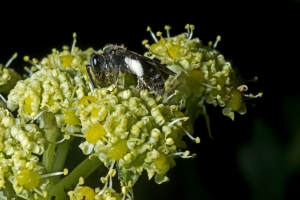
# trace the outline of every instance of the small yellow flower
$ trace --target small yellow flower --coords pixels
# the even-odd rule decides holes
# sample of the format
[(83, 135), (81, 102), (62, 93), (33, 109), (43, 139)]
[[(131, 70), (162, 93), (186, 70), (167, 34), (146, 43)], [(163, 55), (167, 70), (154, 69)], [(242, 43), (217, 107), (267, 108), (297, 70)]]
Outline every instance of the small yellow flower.
[(91, 188), (87, 186), (83, 186), (84, 182), (84, 180), (81, 176), (79, 179), (79, 182), (73, 191), (69, 191), (68, 194), (70, 198), (70, 200), (79, 200), (84, 199), (91, 200), (96, 199), (98, 200), (105, 199), (120, 200), (125, 199), (125, 195), (127, 194), (127, 192), (123, 193), (123, 198), (122, 199), (122, 195), (118, 193), (113, 189), (110, 187), (104, 186), (104, 188), (100, 189), (101, 188), (97, 188), (94, 190)]

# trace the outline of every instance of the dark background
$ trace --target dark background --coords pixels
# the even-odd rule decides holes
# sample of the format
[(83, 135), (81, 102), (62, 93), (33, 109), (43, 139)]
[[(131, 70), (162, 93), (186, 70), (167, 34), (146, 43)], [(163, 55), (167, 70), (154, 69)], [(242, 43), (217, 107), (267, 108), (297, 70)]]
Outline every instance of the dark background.
[(197, 145), (190, 142), (188, 148), (199, 156), (195, 159), (176, 159), (177, 166), (169, 171), (169, 182), (158, 185), (152, 180), (148, 182), (146, 177), (135, 187), (136, 199), (219, 199), (223, 198), (238, 199), (290, 199), (294, 195), (299, 198), (300, 172), (300, 130), (299, 121), (300, 102), (299, 71), (299, 37), (300, 3), (293, 1), (261, 1), (257, 3), (246, 1), (235, 3), (228, 1), (199, 1), (198, 5), (191, 1), (171, 2), (144, 1), (137, 4), (127, 2), (119, 3), (115, 1), (100, 1), (96, 3), (84, 2), (78, 4), (70, 3), (68, 7), (53, 2), (35, 7), (19, 4), (2, 7), (0, 14), (0, 62), (5, 64), (14, 52), (18, 52), (19, 56), (12, 66), (21, 70), (26, 64), (21, 58), (26, 55), (40, 59), (50, 53), (52, 48), (61, 49), (62, 45), (72, 45), (72, 32), (77, 32), (77, 46), (82, 49), (90, 47), (98, 49), (109, 43), (124, 44), (128, 49), (143, 54), (146, 50), (141, 43), (144, 38), (153, 42), (146, 29), (149, 24), (153, 31), (164, 31), (164, 25), (171, 25), (171, 36), (184, 32), (184, 26), (188, 23), (195, 25), (194, 37), (198, 37), (205, 44), (216, 39), (216, 35), (221, 35), (222, 39), (217, 48), (225, 55), (225, 58), (233, 61), (233, 66), (237, 67), (245, 79), (252, 79), (255, 75), (259, 78), (258, 82), (249, 84), (251, 93), (264, 92), (263, 98), (253, 101), (257, 107), (248, 106), (248, 112), (242, 116), (236, 114), (235, 122), (223, 116), (220, 107), (207, 106), (212, 128), (213, 140), (209, 138), (204, 119), (201, 115), (195, 126), (195, 134), (201, 137), (201, 143)]

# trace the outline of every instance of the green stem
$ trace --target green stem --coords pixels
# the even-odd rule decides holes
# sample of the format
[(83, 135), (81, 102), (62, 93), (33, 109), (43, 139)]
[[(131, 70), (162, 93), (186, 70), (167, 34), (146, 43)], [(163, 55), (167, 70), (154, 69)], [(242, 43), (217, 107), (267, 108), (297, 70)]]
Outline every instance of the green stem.
[(207, 114), (205, 105), (203, 105), (203, 114), (205, 118), (206, 123), (209, 135), (211, 139), (215, 139), (212, 137), (212, 135), (210, 127), (210, 122), (209, 115)]
[(5, 187), (3, 191), (5, 196), (8, 198), (6, 199), (13, 199), (16, 195), (16, 194), (10, 181), (6, 178), (5, 179)]
[(64, 199), (68, 196), (67, 195), (66, 191), (70, 190), (74, 188), (78, 182), (80, 177), (86, 178), (87, 177), (95, 170), (104, 164), (97, 158), (95, 158), (91, 160), (87, 158), (79, 164), (71, 173), (61, 180), (51, 188), (50, 189), (48, 194), (48, 198), (50, 198), (55, 195), (56, 199)]
[[(57, 126), (56, 120), (54, 114), (49, 112), (44, 112), (41, 117), (42, 123), (44, 126), (45, 135), (48, 141), (55, 142), (59, 139), (61, 135), (61, 131), (60, 130)], [(47, 150), (46, 149), (43, 155), (43, 159), (42, 161), (48, 173), (54, 172), (53, 171), (53, 169), (55, 157), (55, 153), (56, 145), (54, 144), (49, 144)]]
[(199, 107), (198, 106), (198, 102), (200, 101), (199, 98), (198, 98), (193, 95), (191, 95), (186, 101), (186, 107), (185, 114), (190, 120), (192, 124), (194, 124), (196, 120), (198, 117), (198, 116), (201, 112)]
[[(64, 171), (63, 170), (64, 166), (67, 155), (68, 155), (70, 143), (72, 142), (72, 138), (69, 140), (67, 140), (57, 146), (56, 155), (54, 162), (53, 171), (54, 172)], [(53, 178), (53, 183), (55, 184), (59, 181), (60, 177), (61, 176), (56, 176), (54, 177)]]
[(186, 108), (185, 115), (188, 116), (192, 123), (193, 124), (195, 124), (196, 119), (199, 117), (199, 114), (203, 115), (205, 118), (206, 123), (208, 132), (210, 137), (211, 138), (213, 139), (211, 132), (209, 115), (207, 114), (205, 105), (204, 101), (200, 106), (199, 103), (202, 100), (198, 97), (192, 96), (191, 97), (187, 99), (186, 106), (187, 104)]

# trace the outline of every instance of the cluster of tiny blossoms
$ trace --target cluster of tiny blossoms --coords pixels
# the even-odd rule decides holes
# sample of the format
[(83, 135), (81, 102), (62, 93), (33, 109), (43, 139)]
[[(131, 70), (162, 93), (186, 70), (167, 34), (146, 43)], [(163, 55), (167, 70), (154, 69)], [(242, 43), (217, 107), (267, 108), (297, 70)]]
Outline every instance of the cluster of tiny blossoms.
[(65, 126), (64, 119), (64, 111), (67, 111), (73, 100), (82, 98), (89, 89), (88, 84), (85, 80), (82, 72), (85, 67), (88, 57), (92, 50), (81, 51), (73, 45), (73, 46), (70, 52), (67, 46), (64, 46), (64, 50), (61, 52), (56, 51), (58, 50), (53, 49), (51, 54), (44, 58), (39, 62), (35, 58), (30, 61), (28, 55), (23, 58), (33, 65), (30, 70), (27, 67), (30, 77), (24, 80), (19, 81), (16, 85), (10, 92), (8, 96), (7, 107), (13, 111), (18, 108), (18, 112), (23, 119), (27, 122), (38, 117), (38, 113), (45, 111), (50, 112), (55, 114), (59, 127)]
[[(109, 169), (107, 176), (99, 178), (105, 186), (101, 189), (97, 188), (93, 190), (83, 184), (81, 179), (74, 190), (68, 193), (71, 199), (78, 199), (87, 198), (86, 193), (91, 194), (88, 199), (118, 199), (133, 198), (132, 187), (143, 171), (147, 171), (149, 179), (153, 177), (158, 184), (168, 181), (167, 173), (175, 164), (174, 157), (190, 158), (196, 155), (189, 155), (189, 151), (181, 151), (187, 146), (181, 139), (186, 135), (199, 144), (200, 138), (192, 138), (193, 126), (190, 120), (179, 110), (179, 106), (166, 104), (167, 99), (160, 96), (156, 96), (147, 90), (140, 91), (136, 86), (125, 87), (124, 85), (110, 86), (106, 88), (94, 89), (90, 88), (86, 73), (86, 65), (93, 50), (89, 49), (82, 51), (75, 46), (76, 34), (70, 51), (65, 45), (62, 52), (53, 49), (51, 54), (39, 60), (25, 56), (24, 60), (33, 66), (24, 68), (29, 73), (28, 78), (15, 82), (6, 100), (1, 96), (3, 103), (0, 104), (0, 189), (4, 189), (7, 183), (12, 184), (15, 194), (25, 199), (47, 197), (47, 193), (53, 196), (65, 195), (67, 194), (54, 194), (50, 191), (56, 191), (65, 192), (59, 188), (59, 182), (52, 183), (48, 176), (66, 174), (66, 172), (53, 173), (54, 160), (65, 161), (58, 158), (63, 151), (56, 151), (55, 145), (59, 148), (62, 143), (69, 143), (65, 139), (72, 137), (86, 138), (79, 146), (85, 155), (89, 155), (89, 159), (99, 159)], [(112, 179), (118, 172), (121, 183), (122, 193), (116, 193), (112, 187)], [(8, 79), (0, 87), (9, 85), (9, 70), (1, 68), (1, 80)], [(44, 117), (50, 113), (54, 117), (54, 121)], [(55, 130), (55, 139), (51, 138), (47, 133), (54, 134), (51, 130)], [(36, 155), (44, 156), (42, 162)], [(17, 109), (17, 117), (11, 114)], [(65, 178), (72, 178), (73, 172)], [(0, 92), (5, 94), (4, 89)]]
[[(81, 131), (86, 141), (80, 144), (82, 151), (91, 158), (97, 157), (110, 169), (106, 177), (102, 177), (101, 180), (105, 185), (103, 189), (98, 191), (97, 194), (106, 194), (114, 190), (106, 185), (113, 184), (111, 179), (115, 174), (114, 170), (115, 164), (118, 168), (119, 176), (124, 183), (123, 195), (129, 195), (131, 187), (137, 180), (142, 171), (146, 170), (150, 180), (154, 175), (156, 183), (162, 183), (169, 180), (167, 176), (168, 170), (175, 165), (174, 157), (191, 158), (195, 155), (189, 155), (188, 151), (182, 152), (178, 149), (186, 148), (186, 144), (182, 140), (183, 135), (187, 135), (198, 143), (201, 142), (199, 138), (193, 138), (190, 134), (193, 130), (192, 124), (184, 114), (180, 112), (178, 106), (163, 104), (161, 97), (156, 98), (146, 90), (139, 91), (137, 87), (132, 87), (125, 89), (121, 86), (113, 90), (114, 86), (112, 85), (107, 88), (101, 88), (96, 90), (92, 90), (88, 95), (74, 102), (72, 106), (76, 110), (73, 114), (68, 116), (70, 124), (81, 124)], [(81, 135), (72, 133), (72, 129), (66, 129), (66, 134), (79, 136)], [(71, 196), (79, 193), (74, 190)], [(81, 190), (85, 190), (80, 186)]]
[[(55, 175), (66, 174), (67, 171), (49, 174), (43, 163), (48, 161), (41, 161), (37, 155), (43, 155), (47, 147), (46, 143), (45, 128), (40, 122), (40, 128), (33, 122), (45, 111), (55, 114), (57, 126), (62, 127), (66, 124), (64, 120), (64, 112), (68, 107), (73, 98), (80, 98), (89, 89), (82, 72), (92, 49), (83, 52), (75, 47), (75, 34), (71, 53), (65, 45), (61, 53), (53, 49), (51, 54), (40, 62), (35, 59), (29, 60), (28, 56), (24, 56), (24, 60), (30, 62), (33, 66), (30, 68), (25, 68), (29, 73), (29, 78), (22, 81), (20, 76), (9, 66), (12, 60), (16, 58), (16, 54), (4, 65), (0, 65), (0, 98), (0, 164), (0, 189), (6, 189), (5, 192), (8, 196), (12, 196), (16, 195), (26, 199), (43, 197), (47, 197), (47, 189), (49, 181), (46, 177)], [(5, 94), (9, 93), (7, 102), (1, 94)], [(11, 112), (18, 109), (17, 118)], [(11, 186), (6, 186), (11, 184), (14, 191), (10, 190)]]
[(192, 126), (182, 112), (179, 111), (177, 106), (171, 105), (164, 105), (161, 101), (156, 99), (146, 90), (141, 91), (139, 95), (137, 88), (131, 87), (128, 89), (116, 89), (111, 93), (107, 95), (107, 90), (112, 90), (113, 86), (94, 90), (87, 96), (81, 99), (73, 106), (77, 108), (76, 114), (80, 120), (82, 127), (81, 131), (85, 134), (86, 142), (83, 142), (80, 146), (84, 153), (96, 156), (107, 166), (112, 166), (116, 160), (119, 168), (124, 168), (135, 173), (140, 173), (146, 168), (149, 178), (155, 175), (156, 182), (161, 183), (167, 180), (166, 173), (174, 164), (174, 156), (184, 156), (187, 152), (179, 152), (178, 148), (182, 149), (186, 147), (185, 143), (181, 139), (187, 133), (192, 132)]
[[(45, 175), (45, 170), (37, 155), (43, 155), (45, 148), (45, 139), (42, 132), (36, 124), (32, 123), (26, 123), (22, 118), (14, 117), (10, 110), (4, 108), (7, 106), (5, 98), (1, 94), (0, 105), (0, 189), (5, 191), (5, 194), (12, 198), (15, 194), (25, 199), (32, 198), (38, 198), (38, 196), (45, 196), (48, 194), (45, 190), (49, 182)], [(17, 56), (15, 53), (12, 58), (4, 65), (0, 65), (0, 91), (3, 95), (9, 92), (21, 78), (13, 69), (8, 67)], [(1, 199), (6, 198), (3, 194), (0, 195)]]
[(9, 67), (9, 66), (13, 60), (13, 58), (14, 60), (17, 56), (16, 52), (9, 61), (4, 65), (0, 64), (0, 92), (3, 93), (7, 93), (13, 88), (17, 81), (18, 81), (21, 79), (20, 75), (16, 73), (14, 69), (10, 68)]
[[(44, 173), (44, 167), (39, 161), (38, 155), (41, 155), (44, 151), (45, 140), (40, 130), (36, 124), (30, 123), (25, 124), (19, 118), (15, 118), (9, 110), (0, 107), (0, 189), (2, 190), (6, 188), (7, 184), (12, 184), (14, 191), (19, 196), (26, 199), (32, 195), (35, 196), (39, 195), (46, 196), (43, 192), (49, 181), (41, 175)], [(34, 194), (30, 192), (34, 190)]]
[(167, 33), (167, 38), (163, 37), (161, 32), (157, 32), (158, 39), (148, 26), (148, 30), (156, 43), (149, 45), (147, 39), (142, 42), (150, 51), (144, 55), (146, 56), (159, 59), (178, 75), (168, 78), (165, 84), (167, 93), (172, 93), (177, 89), (181, 95), (171, 99), (170, 103), (181, 104), (182, 108), (186, 109), (186, 114), (194, 121), (198, 114), (206, 115), (205, 103), (216, 105), (223, 107), (222, 113), (234, 120), (234, 111), (242, 114), (246, 114), (246, 104), (244, 100), (248, 98), (254, 98), (262, 95), (262, 92), (257, 95), (247, 94), (243, 94), (248, 88), (245, 84), (244, 86), (237, 70), (232, 67), (230, 62), (226, 61), (224, 57), (220, 52), (216, 50), (217, 45), (221, 38), (219, 35), (215, 43), (209, 42), (208, 46), (203, 45), (201, 41), (197, 38), (193, 38), (194, 25), (186, 25), (187, 32), (170, 38), (170, 26), (164, 26)]

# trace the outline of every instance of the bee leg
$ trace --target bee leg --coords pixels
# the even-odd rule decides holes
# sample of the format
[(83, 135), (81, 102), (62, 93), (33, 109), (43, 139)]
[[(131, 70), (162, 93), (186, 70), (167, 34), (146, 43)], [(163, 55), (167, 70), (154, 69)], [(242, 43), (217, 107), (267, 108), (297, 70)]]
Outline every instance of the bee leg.
[(86, 68), (89, 79), (91, 84), (93, 88), (98, 88), (95, 82), (94, 83), (94, 79), (92, 77), (91, 72), (90, 74), (91, 66), (90, 65), (86, 65)]
[(116, 71), (115, 78), (115, 82), (113, 90), (110, 92), (113, 92), (116, 88), (118, 83), (119, 77), (119, 68), (120, 67), (116, 66)]
[(106, 85), (104, 84), (105, 82), (105, 76), (104, 71), (101, 71), (99, 76), (100, 86), (103, 87)]
[(141, 91), (143, 86), (142, 86), (141, 82), (139, 78), (137, 78), (139, 91)]
[(107, 66), (107, 64), (104, 70), (106, 78), (107, 77), (111, 76), (110, 75), (110, 66)]
[(138, 92), (139, 96), (141, 91), (142, 90), (146, 88), (144, 87), (145, 85), (142, 79), (143, 78), (137, 77), (138, 81), (139, 94)]
[(130, 73), (131, 72), (127, 72), (126, 67), (126, 65), (121, 65), (123, 64), (119, 65), (119, 70), (122, 75), (122, 84), (124, 88), (125, 86), (125, 79), (126, 73)]
[[(104, 87), (106, 87), (110, 85), (111, 83), (111, 68), (110, 64), (106, 64), (103, 70), (103, 75), (104, 75), (103, 79), (103, 83)], [(108, 84), (107, 82), (108, 80)]]

